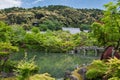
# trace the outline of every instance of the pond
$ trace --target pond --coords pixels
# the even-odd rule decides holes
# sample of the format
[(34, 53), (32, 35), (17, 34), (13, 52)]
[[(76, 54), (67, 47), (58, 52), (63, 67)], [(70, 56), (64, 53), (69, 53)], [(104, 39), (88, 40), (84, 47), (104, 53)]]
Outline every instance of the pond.
[[(84, 56), (80, 54), (75, 54), (59, 53), (48, 53), (32, 52), (28, 52), (27, 55), (28, 53), (28, 58), (31, 59), (35, 54), (36, 56), (35, 61), (37, 65), (38, 65), (40, 69), (39, 73), (47, 73), (51, 74), (51, 76), (56, 78), (60, 78), (64, 76), (64, 72), (67, 70), (73, 71), (77, 66), (85, 64), (89, 64), (91, 62), (96, 59), (99, 59), (99, 57), (88, 56)], [(24, 53), (22, 52), (18, 53), (17, 53), (12, 56), (11, 55), (11, 59), (18, 61), (22, 59), (23, 59), (24, 55)]]

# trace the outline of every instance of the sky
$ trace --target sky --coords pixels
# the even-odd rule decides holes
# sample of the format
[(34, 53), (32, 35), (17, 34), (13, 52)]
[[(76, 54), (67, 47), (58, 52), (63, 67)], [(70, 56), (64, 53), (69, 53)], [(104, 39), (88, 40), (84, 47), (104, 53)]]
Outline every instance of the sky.
[(0, 0), (0, 9), (8, 8), (13, 7), (17, 7), (30, 8), (39, 6), (44, 7), (42, 6), (55, 5), (62, 5), (69, 6), (75, 8), (89, 8), (90, 9), (91, 8), (104, 9), (103, 5), (111, 1), (114, 1), (112, 0)]

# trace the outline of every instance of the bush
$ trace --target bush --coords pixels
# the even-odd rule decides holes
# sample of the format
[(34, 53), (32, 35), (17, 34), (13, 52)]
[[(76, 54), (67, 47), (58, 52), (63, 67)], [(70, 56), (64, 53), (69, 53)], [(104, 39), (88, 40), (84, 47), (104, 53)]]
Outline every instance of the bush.
[[(16, 65), (16, 62), (9, 60), (7, 60), (6, 63), (5, 62), (3, 69), (1, 64), (0, 66), (0, 71), (2, 71), (8, 73), (13, 72), (13, 69), (15, 69), (15, 66), (13, 65)], [(1, 62), (2, 64), (2, 61)]]
[(120, 60), (114, 57), (114, 58), (109, 59), (108, 62), (105, 62), (98, 60), (93, 61), (91, 65), (89, 66), (88, 67), (88, 72), (87, 70), (86, 75), (87, 79), (93, 79), (98, 80), (99, 77), (99, 79), (112, 80), (120, 80)]
[(11, 66), (13, 67), (12, 63), (11, 65), (12, 62), (7, 60), (9, 60), (9, 55), (14, 52), (17, 52), (18, 50), (18, 48), (14, 46), (11, 45), (13, 44), (6, 42), (0, 42), (0, 72), (3, 71), (7, 72), (6, 71), (7, 69), (9, 73), (9, 71)]
[(100, 70), (94, 69), (89, 69), (91, 70), (87, 71), (86, 75), (87, 79), (93, 80), (91, 79), (96, 79), (102, 76), (102, 72), (98, 71)]
[(109, 65), (108, 72), (107, 70), (106, 75), (110, 76), (111, 77), (116, 77), (120, 78), (120, 60), (115, 57), (112, 59), (113, 58), (110, 59), (108, 65)]
[(120, 80), (120, 78), (116, 77), (113, 77), (109, 79), (107, 80)]
[(105, 72), (106, 73), (108, 69), (108, 65), (104, 62), (99, 60), (94, 60), (91, 64), (91, 65), (87, 67), (88, 69), (86, 73), (87, 80), (88, 79), (95, 79), (95, 80), (103, 77), (104, 74), (105, 76)]
[(30, 76), (38, 71), (38, 67), (35, 63), (34, 61), (35, 57), (34, 57), (30, 60), (27, 59), (27, 55), (26, 53), (24, 59), (17, 63), (19, 64), (16, 66), (16, 70), (15, 70), (17, 78), (19, 79), (17, 80), (25, 80), (29, 78), (29, 76)]

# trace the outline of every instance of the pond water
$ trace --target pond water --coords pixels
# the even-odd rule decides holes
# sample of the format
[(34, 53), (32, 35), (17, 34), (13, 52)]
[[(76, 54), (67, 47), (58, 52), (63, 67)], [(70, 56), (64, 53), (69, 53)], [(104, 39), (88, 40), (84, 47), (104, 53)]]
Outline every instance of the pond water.
[[(64, 76), (64, 72), (67, 70), (73, 71), (76, 67), (77, 66), (85, 64), (88, 64), (92, 62), (93, 60), (98, 59), (98, 57), (88, 56), (84, 56), (80, 54), (75, 54), (59, 53), (48, 53), (32, 52), (30, 50), (30, 53), (29, 51), (27, 56), (30, 60), (35, 54), (36, 56), (35, 61), (39, 68), (40, 68), (39, 73), (46, 73), (46, 72), (50, 74), (51, 76), (56, 78), (60, 78)], [(21, 53), (17, 53), (10, 57), (14, 60), (19, 61), (22, 59), (23, 59), (24, 55), (24, 54), (23, 52), (19, 52)]]

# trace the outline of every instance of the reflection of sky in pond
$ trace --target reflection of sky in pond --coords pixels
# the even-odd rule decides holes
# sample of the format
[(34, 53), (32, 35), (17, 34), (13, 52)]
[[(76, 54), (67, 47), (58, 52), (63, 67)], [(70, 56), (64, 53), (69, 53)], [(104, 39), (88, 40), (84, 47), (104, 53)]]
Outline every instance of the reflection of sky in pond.
[(67, 28), (63, 27), (62, 30), (65, 31), (69, 31), (71, 34), (75, 34), (80, 32), (80, 28)]

